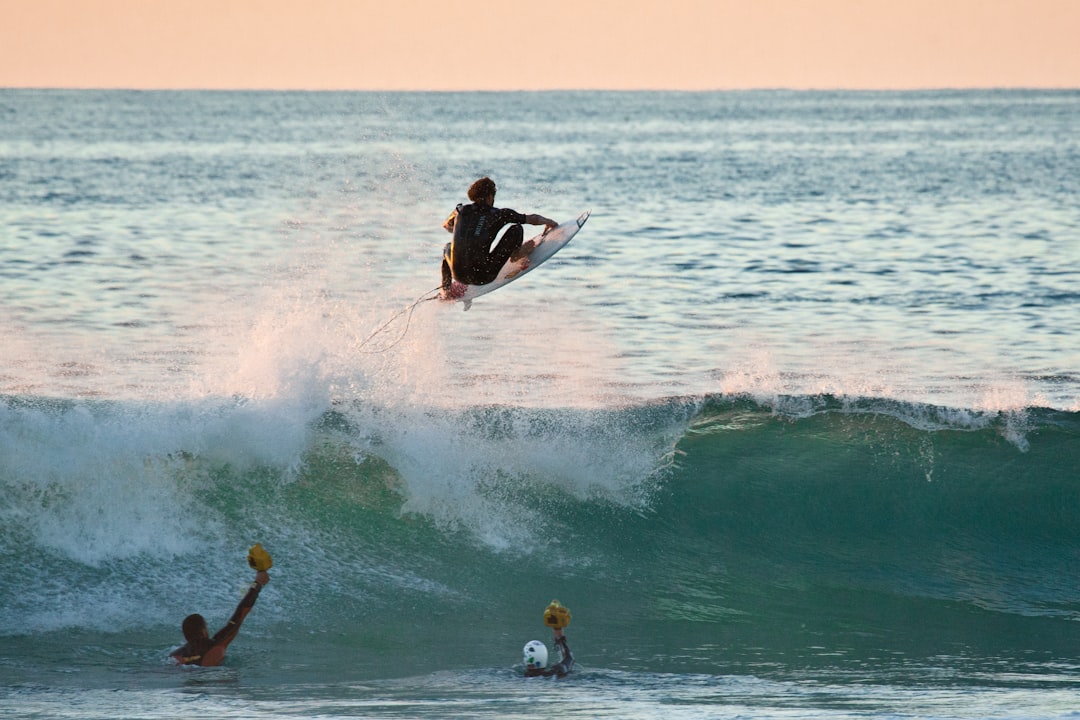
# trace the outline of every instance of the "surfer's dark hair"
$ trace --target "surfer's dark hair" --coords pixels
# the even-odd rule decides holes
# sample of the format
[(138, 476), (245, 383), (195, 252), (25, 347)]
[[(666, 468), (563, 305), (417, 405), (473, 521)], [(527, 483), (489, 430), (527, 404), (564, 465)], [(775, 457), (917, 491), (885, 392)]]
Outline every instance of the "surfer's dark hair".
[(199, 614), (192, 614), (185, 618), (182, 624), (182, 631), (185, 639), (191, 642), (201, 639), (207, 626), (204, 617)]
[(476, 202), (496, 193), (496, 184), (490, 178), (485, 176), (477, 180), (469, 187), (467, 195), (471, 201)]

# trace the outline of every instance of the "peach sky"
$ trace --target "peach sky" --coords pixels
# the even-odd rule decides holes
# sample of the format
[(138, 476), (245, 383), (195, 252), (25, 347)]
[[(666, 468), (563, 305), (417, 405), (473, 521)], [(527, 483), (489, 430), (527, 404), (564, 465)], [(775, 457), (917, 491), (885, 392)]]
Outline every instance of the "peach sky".
[(335, 89), (653, 89), (1039, 87), (1080, 87), (1080, 0), (496, 0), (472, 4), (430, 0), (0, 0), (0, 87)]

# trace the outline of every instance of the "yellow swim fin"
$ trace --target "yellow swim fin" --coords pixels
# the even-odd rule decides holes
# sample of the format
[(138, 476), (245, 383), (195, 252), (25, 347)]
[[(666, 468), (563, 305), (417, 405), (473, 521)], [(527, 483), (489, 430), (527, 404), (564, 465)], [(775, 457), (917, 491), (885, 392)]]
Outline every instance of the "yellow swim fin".
[(571, 619), (571, 614), (568, 609), (560, 604), (558, 600), (553, 600), (547, 607), (544, 612), (544, 623), (549, 627), (560, 629), (567, 627), (570, 623)]
[(247, 559), (249, 566), (257, 571), (266, 571), (272, 567), (272, 559), (268, 552), (266, 552), (260, 544), (258, 542), (249, 549)]

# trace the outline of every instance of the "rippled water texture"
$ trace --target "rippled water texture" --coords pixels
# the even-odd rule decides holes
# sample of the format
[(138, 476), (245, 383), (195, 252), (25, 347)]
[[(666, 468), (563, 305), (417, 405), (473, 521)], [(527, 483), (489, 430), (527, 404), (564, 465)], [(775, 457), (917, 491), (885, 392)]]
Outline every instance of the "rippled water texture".
[(163, 93), (0, 91), (0, 274), (5, 342), (0, 392), (171, 395), (235, 369), (238, 355), (278, 366), (319, 345), (325, 372), (337, 378), (355, 375), (361, 354), (387, 347), (405, 330), (405, 318), (366, 345), (369, 333), (436, 284), (443, 220), (475, 175), (491, 174), (500, 185), (499, 204), (567, 219), (588, 207), (594, 214), (584, 232), (545, 269), (478, 304), (467, 316), (419, 306), (398, 352), (455, 358), (450, 385), (462, 385), (466, 396), (560, 401), (687, 392), (839, 392), (994, 408), (1040, 404), (1074, 410), (1080, 385), (1080, 207), (1080, 96), (1076, 92), (377, 94), (355, 93)]

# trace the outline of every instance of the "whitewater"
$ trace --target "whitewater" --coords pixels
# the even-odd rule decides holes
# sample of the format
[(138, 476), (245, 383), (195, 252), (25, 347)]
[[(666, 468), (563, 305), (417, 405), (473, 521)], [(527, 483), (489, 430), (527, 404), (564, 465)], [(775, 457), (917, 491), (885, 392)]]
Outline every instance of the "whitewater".
[[(1080, 91), (602, 93), (277, 93), (0, 90), (0, 717), (526, 717), (563, 712), (594, 717), (794, 717), (1057, 718), (1078, 716), (1080, 504)], [(413, 304), (438, 285), (444, 219), (480, 175), (499, 183), (499, 205), (566, 221), (590, 209), (589, 225), (542, 269), (472, 305)], [(244, 556), (255, 541), (275, 555), (271, 578), (221, 668), (177, 668), (166, 660), (190, 611), (223, 625), (251, 577)], [(530, 639), (552, 640), (540, 612), (555, 597), (569, 607), (577, 670), (561, 682), (522, 678), (520, 648)]]

